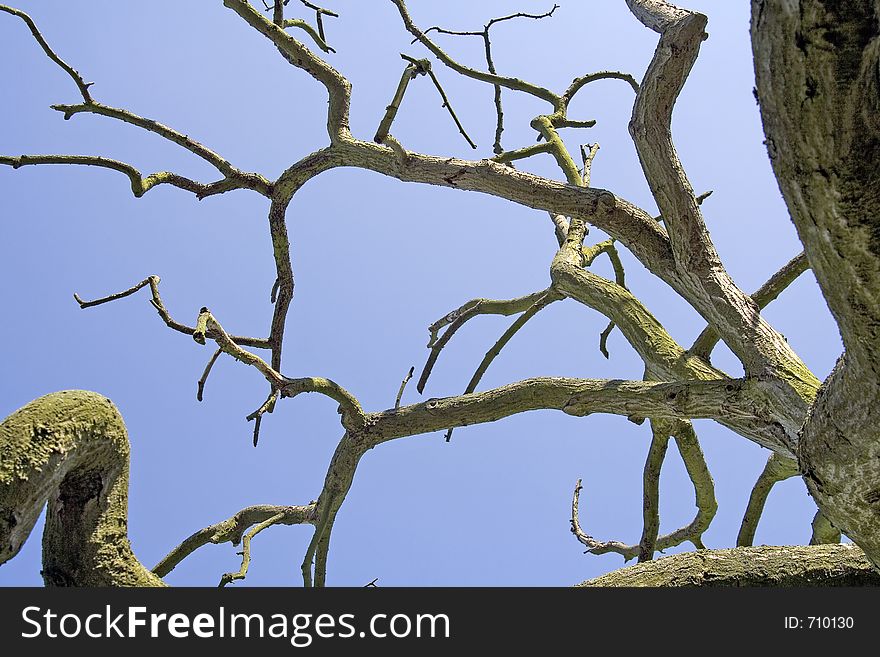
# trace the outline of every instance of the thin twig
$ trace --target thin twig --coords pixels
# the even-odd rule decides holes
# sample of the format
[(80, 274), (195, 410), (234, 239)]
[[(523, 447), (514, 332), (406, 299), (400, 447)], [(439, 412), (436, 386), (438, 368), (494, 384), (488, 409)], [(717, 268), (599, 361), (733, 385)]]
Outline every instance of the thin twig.
[(643, 530), (639, 545), (638, 562), (651, 560), (656, 549), (660, 523), (659, 508), (659, 483), (661, 470), (666, 456), (670, 433), (666, 424), (661, 421), (652, 421), (652, 440), (643, 471)]
[(409, 369), (407, 374), (404, 378), (401, 383), (397, 394), (395, 403), (394, 408), (396, 409), (400, 407), (401, 400), (406, 386), (409, 381), (412, 377), (414, 373), (414, 366)]
[[(791, 260), (774, 274), (755, 292), (750, 296), (761, 310), (774, 300), (810, 267), (804, 252), (802, 252)], [(689, 351), (693, 354), (708, 360), (720, 337), (713, 327), (707, 326), (696, 339)]]
[[(474, 391), (490, 365), (506, 345), (521, 328), (533, 317), (544, 308), (554, 302), (563, 299), (562, 295), (552, 290), (547, 290), (519, 317), (511, 325), (491, 348), (487, 352), (468, 384), (464, 394), (469, 394)], [(445, 436), (446, 443), (450, 441), (454, 428), (449, 428)]]
[(581, 144), (580, 149), (583, 164), (582, 173), (583, 187), (590, 187), (591, 181), (591, 172), (592, 164), (600, 148), (600, 146), (598, 142), (591, 144)]
[(477, 146), (467, 133), (453, 109), (447, 96), (438, 79), (430, 68), (428, 70), (428, 74), (440, 95), (443, 102), (442, 106), (447, 109), (449, 113), (460, 133), (470, 146), (473, 149), (477, 149)]
[(430, 63), (426, 60), (414, 60), (401, 54), (401, 57), (411, 62), (405, 68), (401, 75), (401, 77), (391, 102), (388, 105), (374, 137), (374, 141), (381, 144), (389, 133), (392, 124), (399, 110), (407, 88), (410, 81), (419, 75), (425, 75), (429, 69)]
[(797, 475), (799, 471), (797, 463), (792, 459), (781, 456), (774, 451), (768, 459), (752, 490), (737, 538), (736, 546), (752, 546), (756, 530), (768, 497), (773, 487), (777, 483)]
[(49, 154), (43, 155), (0, 156), (0, 164), (10, 166), (15, 170), (23, 166), (42, 165), (79, 165), (103, 168), (117, 171), (129, 177), (132, 194), (138, 199), (148, 191), (159, 184), (169, 184), (194, 194), (198, 200), (218, 194), (245, 187), (241, 181), (225, 178), (212, 183), (204, 184), (168, 171), (157, 172), (144, 177), (139, 170), (127, 163), (109, 158), (98, 156)]
[(278, 515), (283, 517), (275, 523), (288, 525), (303, 524), (314, 524), (316, 505), (312, 501), (309, 505), (296, 506), (257, 505), (243, 509), (227, 519), (199, 530), (192, 534), (167, 554), (152, 570), (158, 577), (164, 577), (188, 556), (204, 545), (230, 543), (237, 546), (241, 541), (243, 534), (252, 526)]
[(129, 296), (146, 286), (150, 284), (150, 278), (147, 278), (128, 289), (124, 291), (90, 301), (83, 300), (77, 293), (72, 294), (74, 298), (79, 305), (81, 309), (92, 307), (117, 300)]
[[(174, 320), (164, 305), (159, 292), (160, 277), (154, 275), (147, 277), (144, 281), (121, 293), (111, 295), (90, 301), (84, 300), (75, 294), (74, 296), (82, 309), (103, 304), (123, 298), (149, 284), (151, 291), (150, 303), (156, 309), (164, 323), (171, 329), (190, 336), (195, 334), (196, 328), (182, 324)], [(242, 336), (229, 336), (230, 340), (238, 345), (255, 348), (264, 349), (271, 348), (268, 339)], [(213, 335), (210, 331), (206, 337), (213, 339)]]
[(309, 23), (301, 19), (287, 19), (283, 21), (283, 28), (295, 27), (301, 29), (307, 33), (321, 50), (328, 53), (336, 53), (336, 50), (331, 47), (326, 43), (322, 34), (323, 30), (316, 31)]
[[(486, 23), (481, 31), (458, 31), (445, 29), (438, 26), (431, 27), (424, 31), (425, 35), (433, 31), (445, 34), (459, 36), (480, 36), (484, 43), (485, 57), (489, 74), (497, 77), (497, 72), (492, 54), (492, 48), (490, 33), (492, 26), (498, 23), (518, 18), (541, 19), (551, 17), (559, 6), (554, 4), (553, 8), (543, 14), (531, 14), (520, 12), (497, 18), (493, 18)], [(496, 126), (493, 151), (496, 155), (502, 154), (504, 150), (501, 144), (501, 139), (504, 128), (503, 121), (504, 115), (502, 101), (502, 86), (496, 82), (493, 84), (494, 90), (494, 102), (496, 113)], [(411, 43), (420, 40), (418, 36)]]
[(263, 530), (279, 522), (285, 514), (279, 513), (264, 521), (255, 526), (245, 534), (242, 540), (242, 562), (239, 571), (232, 573), (227, 573), (222, 576), (218, 586), (222, 588), (231, 582), (245, 578), (250, 564), (250, 544), (252, 539)]

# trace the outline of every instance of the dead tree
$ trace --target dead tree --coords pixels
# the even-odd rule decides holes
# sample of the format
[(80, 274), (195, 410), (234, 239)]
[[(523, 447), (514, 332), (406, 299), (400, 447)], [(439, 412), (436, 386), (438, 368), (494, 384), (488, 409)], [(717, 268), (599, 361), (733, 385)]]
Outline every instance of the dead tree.
[[(216, 152), (166, 124), (94, 99), (90, 83), (53, 49), (28, 15), (1, 4), (0, 11), (22, 20), (43, 52), (70, 77), (82, 102), (52, 106), (67, 119), (89, 113), (149, 131), (192, 153), (217, 170), (216, 180), (202, 182), (168, 171), (145, 174), (125, 162), (94, 155), (1, 155), (0, 163), (12, 167), (55, 164), (98, 166), (125, 174), (137, 198), (159, 185), (172, 185), (201, 199), (241, 188), (266, 197), (277, 279), (272, 294), (274, 311), (266, 338), (231, 335), (205, 306), (186, 324), (162, 302), (158, 276), (149, 276), (129, 289), (93, 301), (76, 297), (82, 309), (145, 293), (167, 327), (215, 348), (200, 381), (199, 395), (217, 358), (230, 357), (256, 370), (267, 382), (267, 397), (250, 416), (256, 445), (263, 417), (281, 401), (310, 391), (338, 402), (342, 434), (316, 500), (297, 506), (254, 506), (192, 534), (150, 571), (131, 554), (126, 531), (128, 447), (124, 424), (110, 401), (90, 392), (53, 393), (30, 403), (0, 424), (0, 564), (16, 555), (47, 500), (49, 507), (44, 546), (44, 579), (58, 585), (161, 585), (161, 578), (203, 544), (242, 544), (242, 568), (221, 578), (224, 584), (247, 576), (251, 540), (263, 529), (276, 524), (311, 524), (315, 529), (301, 564), (305, 586), (325, 584), (330, 536), (362, 455), (390, 440), (484, 423), (536, 409), (555, 409), (576, 417), (608, 412), (651, 424), (653, 436), (644, 471), (644, 527), (638, 545), (596, 540), (582, 529), (578, 511), (580, 482), (575, 486), (570, 530), (593, 553), (614, 552), (643, 563), (599, 578), (594, 584), (849, 584), (876, 581), (880, 557), (880, 444), (877, 439), (880, 353), (880, 168), (880, 2), (863, 0), (853, 2), (752, 0), (752, 33), (758, 97), (773, 168), (804, 248), (751, 296), (740, 289), (726, 271), (710, 238), (697, 196), (672, 144), (672, 111), (706, 37), (707, 17), (660, 0), (626, 0), (632, 15), (660, 38), (643, 80), (613, 70), (582, 75), (561, 92), (497, 72), (490, 29), (503, 20), (549, 18), (555, 11), (499, 17), (472, 31), (419, 27), (403, 0), (391, 0), (405, 29), (432, 57), (405, 57), (400, 82), (372, 140), (358, 139), (349, 128), (351, 83), (317, 51), (333, 54), (323, 23), (338, 14), (301, 0), (314, 21), (285, 17), (287, 1), (259, 8), (244, 0), (226, 0), (222, 3), (327, 91), (327, 145), (293, 163), (275, 180), (237, 167)], [(416, 384), (421, 392), (443, 348), (465, 322), (485, 314), (518, 316), (478, 366), (464, 394), (403, 406), (368, 412), (346, 388), (324, 377), (288, 377), (282, 370), (282, 345), (294, 288), (286, 214), (296, 192), (313, 177), (337, 167), (356, 167), (406, 181), (480, 192), (548, 213), (560, 247), (549, 264), (551, 286), (513, 300), (470, 300), (430, 326), (429, 356)], [(644, 380), (533, 378), (478, 392), (481, 378), (497, 354), (527, 321), (549, 305), (567, 297), (608, 317), (601, 349), (611, 329), (619, 330), (644, 363)], [(475, 160), (430, 156), (409, 150), (392, 134), (408, 86), (419, 76), (432, 81), (462, 137), (472, 143), (432, 67), (441, 66), (493, 88), (496, 122), (493, 156)], [(560, 129), (589, 127), (593, 122), (568, 115), (571, 101), (588, 83), (619, 79), (636, 93), (629, 130), (661, 216), (656, 217), (610, 191), (590, 186), (590, 168), (599, 146), (584, 144), (575, 158), (560, 136)], [(712, 480), (690, 419), (709, 418), (772, 452), (755, 487), (735, 549), (682, 554), (653, 562), (655, 552), (690, 541), (698, 548), (716, 510)], [(821, 383), (760, 311), (808, 268), (813, 270), (842, 335), (845, 350), (829, 379)], [(769, 490), (778, 480), (801, 475), (818, 507), (811, 546), (794, 549), (749, 547)], [(708, 324), (692, 346), (681, 346), (626, 285), (617, 247), (623, 247), (691, 306)], [(690, 525), (659, 536), (658, 479), (670, 439), (674, 439), (694, 486), (698, 510)], [(538, 142), (512, 151), (503, 148), (503, 95), (512, 91), (543, 101), (547, 111), (530, 121)], [(482, 39), (486, 67), (461, 64), (437, 44), (434, 33)], [(550, 155), (561, 170), (558, 180), (519, 171), (516, 162), (541, 154)], [(713, 365), (709, 356), (721, 340), (743, 365), (744, 376), (732, 377)], [(615, 280), (594, 274), (589, 268), (600, 255), (611, 259)], [(611, 237), (593, 245), (586, 240), (590, 225)], [(835, 545), (843, 532), (859, 547)]]

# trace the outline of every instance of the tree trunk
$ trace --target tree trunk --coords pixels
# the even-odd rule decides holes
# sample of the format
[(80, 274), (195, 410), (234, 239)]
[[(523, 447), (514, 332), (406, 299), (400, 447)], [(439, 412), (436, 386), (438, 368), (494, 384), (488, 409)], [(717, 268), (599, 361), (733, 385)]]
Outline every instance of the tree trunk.
[(861, 546), (872, 563), (880, 569), (880, 340), (880, 98), (880, 0), (833, 1), (829, 0), (753, 0), (751, 28), (758, 93), (768, 150), (778, 182), (816, 278), (841, 331), (845, 352), (818, 394), (800, 435), (797, 457), (809, 490), (827, 519)]

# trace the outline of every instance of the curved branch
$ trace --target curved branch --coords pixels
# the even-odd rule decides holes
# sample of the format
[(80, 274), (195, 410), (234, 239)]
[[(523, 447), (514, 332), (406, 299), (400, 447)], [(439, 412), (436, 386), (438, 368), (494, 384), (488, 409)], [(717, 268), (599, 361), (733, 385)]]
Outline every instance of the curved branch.
[(772, 487), (777, 483), (795, 476), (799, 474), (797, 464), (793, 459), (784, 457), (776, 453), (772, 453), (769, 457), (761, 474), (753, 487), (737, 538), (737, 546), (752, 546), (756, 529)]
[[(643, 498), (644, 524), (642, 538), (638, 545), (629, 545), (616, 541), (599, 541), (584, 532), (580, 525), (578, 503), (581, 486), (579, 481), (575, 489), (572, 505), (572, 533), (591, 553), (598, 554), (612, 552), (622, 555), (626, 562), (638, 556), (640, 561), (651, 560), (655, 551), (662, 551), (689, 541), (698, 549), (703, 549), (702, 536), (708, 529), (718, 508), (714, 491), (714, 484), (692, 424), (687, 421), (664, 421), (652, 420), (653, 440), (645, 465)], [(659, 521), (659, 500), (658, 485), (660, 469), (670, 434), (674, 439), (694, 488), (697, 511), (691, 523), (668, 534), (658, 537)]]
[[(507, 316), (525, 311), (541, 298), (548, 293), (549, 289), (529, 294), (518, 298), (507, 300), (496, 300), (480, 298), (470, 300), (457, 309), (447, 314), (432, 324), (428, 329), (430, 335), (428, 345), (431, 351), (417, 383), (417, 389), (421, 394), (425, 386), (440, 353), (458, 329), (470, 319), (478, 315), (500, 315)], [(445, 326), (449, 327), (438, 340), (438, 331)]]
[[(74, 294), (75, 301), (84, 309), (100, 305), (130, 296), (145, 286), (149, 285), (151, 292), (150, 302), (156, 310), (164, 323), (171, 329), (190, 336), (195, 336), (197, 332), (197, 327), (191, 327), (180, 323), (174, 320), (164, 305), (159, 292), (159, 284), (161, 280), (159, 276), (152, 275), (127, 290), (97, 299), (88, 301), (81, 298), (78, 294)], [(229, 339), (238, 345), (264, 349), (270, 348), (270, 342), (266, 339), (241, 336), (229, 336)], [(209, 331), (205, 336), (214, 340), (215, 333)]]
[(223, 5), (231, 9), (252, 27), (271, 41), (290, 64), (307, 72), (327, 89), (329, 96), (329, 105), (327, 127), (331, 142), (335, 143), (350, 134), (349, 119), (351, 84), (338, 71), (316, 55), (300, 42), (285, 32), (282, 26), (277, 25), (263, 16), (245, 0), (224, 0)]
[(578, 586), (670, 587), (745, 586), (779, 587), (784, 586), (880, 586), (880, 574), (874, 571), (861, 550), (853, 545), (823, 545), (819, 546), (777, 546), (743, 547), (720, 550), (704, 550), (673, 555), (653, 561), (636, 564), (584, 582)]
[(307, 33), (321, 50), (326, 53), (335, 53), (336, 51), (325, 42), (323, 37), (308, 23), (301, 19), (288, 19), (283, 21), (283, 28), (286, 29), (291, 27), (295, 27), (301, 29)]
[(639, 84), (631, 74), (619, 71), (600, 71), (595, 73), (576, 78), (562, 95), (563, 102), (566, 108), (573, 98), (583, 87), (592, 82), (600, 80), (613, 79), (620, 80), (627, 83), (637, 95), (639, 91)]
[(0, 422), (0, 547), (0, 565), (16, 555), (27, 538), (47, 501), (48, 507), (43, 538), (43, 579), (48, 586), (163, 586), (162, 581), (139, 562), (132, 552), (127, 535), (129, 444), (125, 426), (113, 403), (97, 393), (81, 391), (64, 391), (45, 396), (31, 402)]
[(17, 169), (23, 166), (38, 165), (81, 165), (99, 167), (117, 171), (126, 175), (129, 179), (133, 195), (138, 198), (157, 185), (168, 184), (192, 193), (200, 200), (206, 197), (227, 192), (245, 186), (230, 179), (225, 179), (209, 184), (200, 183), (171, 172), (158, 172), (145, 177), (133, 166), (117, 160), (98, 156), (64, 155), (23, 155), (15, 157), (0, 156), (0, 164), (7, 165)]
[(561, 98), (549, 90), (517, 78), (512, 78), (484, 72), (459, 64), (428, 38), (426, 34), (415, 25), (408, 11), (404, 0), (391, 0), (398, 10), (406, 29), (444, 64), (453, 70), (467, 77), (513, 90), (524, 92), (550, 103), (557, 109)]
[[(518, 317), (487, 352), (473, 375), (466, 388), (464, 394), (473, 393), (488, 368), (504, 347), (525, 324), (545, 307), (564, 297), (550, 289), (540, 297), (524, 312)], [(446, 434), (446, 442), (451, 439), (453, 430), (451, 427)]]
[[(752, 300), (756, 303), (759, 309), (763, 309), (774, 300), (802, 274), (810, 267), (804, 252), (796, 256), (773, 275), (755, 292), (751, 296)], [(702, 331), (689, 350), (693, 354), (708, 360), (712, 351), (717, 344), (720, 338), (717, 332), (709, 326)]]
[(34, 22), (29, 15), (19, 10), (4, 5), (0, 5), (0, 11), (19, 17), (25, 22), (35, 39), (48, 57), (66, 72), (71, 78), (77, 86), (85, 102), (88, 103), (92, 102), (89, 90), (91, 83), (86, 83), (79, 73), (60, 58), (49, 45), (44, 38)]
[(802, 389), (805, 397), (812, 398), (818, 388), (818, 381), (780, 335), (760, 315), (755, 303), (737, 287), (724, 268), (708, 233), (695, 194), (678, 157), (672, 140), (671, 123), (673, 108), (699, 52), (700, 45), (705, 36), (706, 17), (701, 14), (680, 9), (662, 0), (626, 0), (630, 9), (642, 23), (661, 34), (657, 48), (637, 95), (629, 128), (645, 175), (667, 227), (677, 268), (692, 281), (690, 296), (686, 296), (717, 331), (740, 360), (748, 374), (770, 371)]
[(254, 505), (241, 510), (231, 517), (195, 532), (167, 554), (153, 569), (154, 574), (163, 577), (169, 573), (184, 559), (202, 546), (209, 544), (220, 544), (228, 542), (237, 546), (248, 529), (272, 518), (280, 517), (274, 524), (282, 524), (289, 525), (314, 523), (315, 503), (303, 506)]

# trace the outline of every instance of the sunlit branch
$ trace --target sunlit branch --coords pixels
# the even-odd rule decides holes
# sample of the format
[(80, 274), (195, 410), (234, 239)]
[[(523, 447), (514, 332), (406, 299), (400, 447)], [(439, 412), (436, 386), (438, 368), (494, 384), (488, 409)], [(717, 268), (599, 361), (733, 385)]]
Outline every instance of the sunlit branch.
[(151, 571), (162, 578), (169, 573), (188, 556), (204, 545), (228, 543), (238, 546), (248, 528), (280, 516), (273, 524), (293, 525), (314, 523), (315, 503), (302, 506), (290, 506), (258, 505), (245, 508), (226, 520), (211, 525), (194, 533), (167, 554)]
[[(774, 300), (802, 274), (809, 268), (809, 264), (803, 251), (790, 261), (768, 279), (751, 297), (761, 310)], [(718, 333), (710, 326), (703, 330), (693, 344), (689, 351), (698, 356), (708, 359), (720, 339)]]

